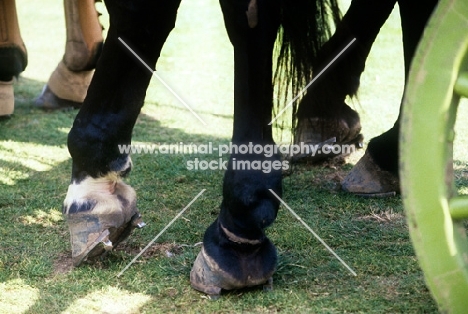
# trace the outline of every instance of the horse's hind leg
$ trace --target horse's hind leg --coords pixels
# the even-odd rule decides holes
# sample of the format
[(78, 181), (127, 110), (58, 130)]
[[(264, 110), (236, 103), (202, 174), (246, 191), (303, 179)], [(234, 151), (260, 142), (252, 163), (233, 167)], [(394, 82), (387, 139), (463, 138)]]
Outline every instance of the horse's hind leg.
[(16, 10), (15, 0), (5, 0), (0, 2), (0, 116), (4, 116), (12, 114), (14, 110), (14, 101), (13, 78), (19, 75), (27, 67), (27, 55), (26, 48), (21, 37)]
[[(348, 10), (331, 38), (320, 50), (314, 64), (314, 74), (320, 72), (348, 44), (355, 38), (356, 40), (311, 86), (299, 105), (297, 116), (298, 120), (295, 135), (295, 142), (304, 142), (319, 143), (335, 136), (338, 144), (356, 144), (360, 146), (363, 138), (360, 134), (361, 127), (359, 115), (345, 103), (346, 96), (355, 96), (358, 89), (361, 75), (365, 67), (365, 62), (370, 52), (371, 47), (383, 25), (395, 6), (396, 0), (384, 0), (380, 1), (364, 0), (353, 0)], [(317, 159), (331, 156), (322, 154), (313, 156)]]
[(95, 0), (64, 0), (64, 7), (66, 26), (66, 48), (64, 56), (51, 75), (41, 94), (35, 101), (36, 106), (46, 109), (55, 109), (71, 107), (79, 107), (82, 103), (84, 99), (98, 59), (101, 53), (103, 42), (102, 29), (95, 6)]
[(111, 0), (106, 2), (111, 21), (108, 36), (86, 97), (68, 136), (68, 148), (73, 160), (72, 178), (64, 204), (63, 211), (69, 225), (71, 237), (73, 263), (78, 265), (87, 258), (99, 255), (112, 248), (126, 237), (134, 227), (141, 226), (134, 190), (121, 180), (132, 169), (129, 154), (119, 150), (119, 145), (130, 145), (134, 125), (142, 107), (147, 87), (153, 74), (118, 40), (123, 40), (136, 51), (139, 55), (150, 67), (154, 68), (165, 40), (174, 26), (179, 1), (162, 2), (149, 0), (145, 1), (123, 1)]
[[(202, 249), (195, 262), (190, 275), (192, 287), (210, 295), (219, 295), (222, 289), (227, 290), (265, 284), (271, 284), (270, 279), (276, 267), (277, 256), (275, 248), (263, 231), (275, 220), (279, 204), (269, 189), (280, 195), (282, 190), (281, 179), (281, 162), (277, 153), (270, 156), (252, 153), (241, 154), (233, 151), (224, 177), (223, 190), (223, 199), (219, 216), (205, 232)], [(234, 95), (234, 127), (232, 141), (234, 145), (273, 145), (271, 126), (267, 126), (271, 119), (272, 99), (272, 51), (279, 23), (279, 8), (272, 0), (243, 1), (221, 0), (221, 4), (224, 15), (227, 32), (234, 47), (235, 70)], [(247, 167), (252, 167), (255, 163), (265, 171), (242, 169), (241, 163)]]
[[(393, 127), (389, 130), (374, 138), (370, 141), (365, 154), (348, 175), (343, 182), (343, 189), (351, 193), (369, 196), (380, 196), (393, 195), (400, 192), (399, 179), (399, 163), (398, 156), (399, 134), (399, 122), (400, 118), (399, 116)], [(438, 1), (432, 0), (425, 1), (423, 5), (418, 2), (407, 0), (399, 0), (399, 4), (402, 23), (404, 56), (405, 66), (405, 82), (407, 77), (412, 59), (427, 22)]]

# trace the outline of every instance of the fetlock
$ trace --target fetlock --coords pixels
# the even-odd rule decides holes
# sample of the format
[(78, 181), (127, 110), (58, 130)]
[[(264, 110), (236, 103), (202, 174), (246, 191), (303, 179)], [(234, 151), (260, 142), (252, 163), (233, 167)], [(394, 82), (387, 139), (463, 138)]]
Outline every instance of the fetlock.
[[(349, 54), (360, 55), (358, 47), (352, 47), (350, 52), (338, 59), (318, 77), (308, 90), (304, 97), (300, 101), (294, 123), (294, 140), (295, 144), (304, 143), (318, 145), (329, 144), (330, 140), (334, 144), (349, 144), (354, 146), (354, 150), (363, 147), (363, 137), (360, 133), (361, 127), (359, 114), (345, 103), (346, 97), (355, 95), (359, 87), (360, 81), (359, 77), (363, 69), (363, 64), (349, 64)], [(317, 58), (314, 62), (314, 75), (318, 75), (330, 61), (330, 55), (335, 55), (341, 50), (342, 40), (347, 40), (349, 33), (342, 31), (340, 36), (335, 36), (322, 47)], [(315, 162), (345, 154), (318, 154), (314, 156), (306, 155), (297, 156), (292, 160), (296, 162), (302, 161)]]
[(295, 137), (295, 142), (298, 143), (302, 142), (307, 143), (317, 143), (325, 141), (335, 136), (337, 143), (347, 143), (353, 141), (359, 134), (361, 130), (361, 127), (359, 114), (343, 102), (340, 109), (335, 112), (334, 116), (321, 115), (318, 113), (311, 116), (299, 120), (296, 128)]
[[(291, 160), (294, 162), (300, 162), (304, 161), (311, 162), (316, 162), (335, 157), (339, 155), (344, 156), (348, 155), (358, 149), (362, 148), (364, 137), (360, 132), (361, 130), (360, 118), (357, 112), (350, 108), (346, 103), (342, 102), (340, 107), (332, 116), (319, 112), (315, 112), (298, 120), (297, 125), (294, 130), (294, 143), (297, 145), (305, 144), (310, 145), (314, 145), (316, 150), (321, 152), (322, 148), (326, 145), (341, 145), (339, 153), (321, 154), (316, 153), (315, 155), (303, 153), (292, 156)], [(343, 145), (347, 145), (347, 150), (343, 149)]]
[(271, 189), (280, 196), (282, 192), (281, 179), (281, 170), (277, 168), (272, 168), (260, 170), (242, 170), (237, 162), (247, 162), (252, 167), (256, 161), (259, 164), (280, 163), (279, 155), (275, 154), (269, 157), (253, 154), (233, 154), (230, 159), (228, 169), (225, 173), (223, 191), (223, 201), (218, 219), (206, 230), (203, 240), (203, 247), (195, 262), (191, 272), (191, 283), (193, 288), (211, 295), (218, 295), (223, 290), (230, 290), (267, 284), (271, 284), (270, 279), (276, 269), (277, 257), (276, 248), (265, 235), (264, 230), (274, 222), (279, 206), (279, 202), (270, 191)]
[[(363, 147), (363, 137), (360, 133), (361, 129), (359, 114), (350, 108), (345, 102), (346, 98), (356, 96), (360, 83), (360, 76), (364, 69), (366, 59), (371, 47), (370, 43), (352, 42), (354, 36), (346, 23), (342, 22), (328, 42), (323, 45), (313, 63), (313, 69), (316, 79), (300, 102), (294, 122), (295, 126), (294, 139), (296, 143), (304, 142), (317, 145), (334, 138), (337, 144), (351, 144), (356, 149)], [(337, 156), (337, 154), (320, 155), (311, 156), (298, 156), (294, 161), (319, 161)], [(337, 56), (337, 59), (332, 59)], [(317, 77), (320, 72), (320, 77)]]
[(399, 120), (395, 124), (391, 129), (376, 137), (370, 140), (369, 144), (367, 149), (375, 162), (379, 167), (385, 171), (387, 171), (398, 177), (399, 175), (398, 150), (399, 152)]
[(373, 197), (382, 197), (395, 195), (400, 192), (400, 182), (398, 172), (398, 122), (393, 128), (379, 136), (371, 140), (364, 155), (353, 168), (343, 181), (342, 186), (345, 191), (358, 195)]

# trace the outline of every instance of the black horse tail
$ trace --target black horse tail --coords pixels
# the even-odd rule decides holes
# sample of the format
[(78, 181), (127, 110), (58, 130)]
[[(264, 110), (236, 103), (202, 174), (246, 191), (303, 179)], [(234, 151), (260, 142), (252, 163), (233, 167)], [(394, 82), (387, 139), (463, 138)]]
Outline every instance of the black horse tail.
[[(277, 98), (275, 110), (279, 110), (282, 104), (286, 105), (287, 101), (291, 96), (294, 97), (309, 83), (312, 77), (313, 64), (319, 50), (326, 41), (330, 38), (332, 31), (340, 21), (342, 16), (338, 5), (337, 0), (281, 0), (281, 24), (275, 49), (277, 60), (273, 83), (277, 88)], [(297, 100), (293, 105), (293, 117), (297, 115)], [(293, 128), (295, 123), (293, 118)]]

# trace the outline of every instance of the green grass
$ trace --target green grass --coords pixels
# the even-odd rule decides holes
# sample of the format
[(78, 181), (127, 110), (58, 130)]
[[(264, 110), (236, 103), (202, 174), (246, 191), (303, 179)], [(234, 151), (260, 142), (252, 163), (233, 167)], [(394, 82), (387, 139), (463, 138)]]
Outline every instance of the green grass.
[[(15, 86), (16, 109), (14, 117), (0, 122), (0, 313), (206, 313), (277, 313), (337, 313), (350, 312), (373, 313), (436, 313), (436, 307), (426, 287), (409, 239), (400, 197), (385, 199), (361, 199), (339, 191), (339, 182), (363, 153), (356, 153), (344, 164), (315, 166), (296, 166), (293, 173), (284, 179), (284, 199), (359, 275), (354, 278), (282, 207), (273, 226), (266, 231), (280, 252), (278, 270), (274, 276), (274, 291), (266, 293), (253, 289), (225, 293), (219, 301), (212, 301), (189, 287), (189, 273), (205, 229), (216, 217), (221, 199), (222, 171), (187, 171), (184, 163), (195, 156), (173, 156), (133, 155), (134, 171), (127, 181), (137, 190), (140, 210), (149, 226), (137, 232), (117, 250), (99, 263), (70, 270), (70, 249), (67, 227), (60, 213), (70, 177), (71, 163), (66, 146), (66, 136), (77, 111), (45, 113), (34, 108), (32, 103), (61, 57), (65, 35), (61, 3), (50, 0), (38, 3), (22, 0), (18, 4), (23, 35), (29, 52), (30, 64)], [(232, 128), (232, 50), (225, 33), (220, 9), (214, 0), (183, 1), (176, 28), (171, 35), (158, 65), (158, 72), (201, 116), (209, 125), (203, 126), (169, 93), (156, 80), (152, 81), (144, 108), (135, 128), (133, 140), (137, 143), (185, 143), (228, 142)], [(398, 13), (394, 12), (377, 41), (367, 65), (358, 102), (353, 103), (361, 115), (364, 135), (369, 139), (391, 127), (397, 115), (403, 80), (403, 65)], [(203, 196), (133, 265), (119, 278), (115, 277), (147, 243), (202, 189), (207, 189)], [(456, 147), (456, 178), (461, 190), (466, 189), (466, 166), (468, 155), (463, 137), (459, 137)], [(468, 119), (465, 109), (460, 108), (459, 129), (463, 135)]]

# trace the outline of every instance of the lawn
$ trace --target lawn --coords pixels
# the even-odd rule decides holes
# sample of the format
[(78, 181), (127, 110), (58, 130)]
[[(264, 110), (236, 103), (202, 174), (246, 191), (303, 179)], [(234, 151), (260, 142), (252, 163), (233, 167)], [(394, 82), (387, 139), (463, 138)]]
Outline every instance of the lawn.
[[(77, 111), (44, 112), (33, 107), (33, 101), (62, 56), (65, 35), (62, 3), (50, 0), (38, 2), (18, 0), (19, 17), (29, 56), (29, 66), (15, 84), (15, 115), (0, 122), (0, 313), (241, 313), (337, 313), (350, 312), (373, 313), (426, 313), (438, 311), (426, 287), (408, 235), (405, 216), (400, 197), (384, 199), (363, 199), (340, 191), (340, 181), (364, 152), (357, 152), (343, 163), (295, 166), (293, 172), (284, 179), (284, 200), (293, 209), (357, 272), (353, 277), (283, 206), (276, 221), (267, 233), (278, 249), (279, 265), (274, 277), (274, 290), (266, 293), (258, 289), (227, 292), (216, 302), (189, 287), (189, 273), (205, 229), (216, 217), (221, 199), (222, 171), (188, 171), (185, 162), (201, 156), (134, 154), (134, 170), (127, 180), (138, 192), (139, 209), (148, 227), (138, 231), (105, 259), (95, 264), (72, 269), (68, 230), (60, 212), (70, 178), (71, 162), (66, 145), (67, 134)], [(154, 78), (149, 88), (145, 105), (134, 130), (134, 144), (176, 143), (228, 143), (232, 129), (233, 77), (232, 49), (226, 35), (220, 10), (215, 0), (191, 0), (182, 2), (176, 27), (164, 49), (157, 68), (158, 74), (208, 123), (204, 126)], [(382, 30), (367, 64), (358, 99), (351, 102), (360, 113), (366, 142), (392, 126), (397, 116), (403, 81), (403, 63), (398, 11), (396, 10)], [(456, 179), (462, 193), (468, 186), (466, 176), (468, 156), (465, 139), (458, 135), (455, 147)], [(116, 276), (203, 188), (207, 190), (120, 278)], [(468, 119), (466, 109), (462, 107), (459, 114), (457, 133), (464, 134)], [(289, 134), (277, 131), (278, 141), (288, 141)]]

